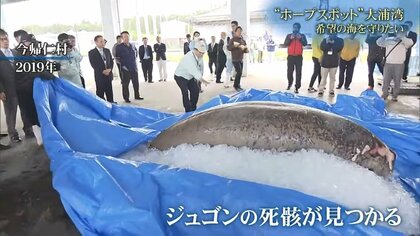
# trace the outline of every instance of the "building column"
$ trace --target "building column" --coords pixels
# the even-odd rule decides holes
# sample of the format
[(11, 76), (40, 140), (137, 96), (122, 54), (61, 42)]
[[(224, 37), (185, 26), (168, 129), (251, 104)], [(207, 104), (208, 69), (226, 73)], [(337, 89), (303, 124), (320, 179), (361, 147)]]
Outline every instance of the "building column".
[[(230, 0), (231, 20), (236, 20), (242, 28), (245, 35), (244, 39), (248, 42), (246, 43), (249, 44), (249, 40), (248, 35), (250, 23), (250, 13), (248, 7), (248, 0)], [(245, 56), (244, 61), (243, 76), (247, 76), (247, 74), (248, 56)]]
[(0, 28), (3, 28), (5, 31), (6, 20), (4, 15), (6, 14), (4, 13), (2, 5), (1, 0), (0, 1)]
[(107, 44), (107, 48), (112, 48), (113, 46), (116, 42), (116, 37), (121, 31), (120, 26), (120, 22), (118, 8), (118, 0), (100, 0), (100, 4), (102, 20), (102, 26), (104, 34), (104, 38), (107, 39), (108, 43)]

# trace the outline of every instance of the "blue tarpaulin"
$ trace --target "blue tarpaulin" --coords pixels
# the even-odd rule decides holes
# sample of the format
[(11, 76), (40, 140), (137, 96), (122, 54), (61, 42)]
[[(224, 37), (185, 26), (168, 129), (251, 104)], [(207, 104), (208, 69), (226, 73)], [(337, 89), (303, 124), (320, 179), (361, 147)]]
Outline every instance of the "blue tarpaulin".
[[(34, 85), (34, 96), (41, 125), (45, 149), (51, 161), (54, 188), (60, 193), (61, 200), (67, 212), (79, 230), (84, 235), (135, 235), (158, 236), (219, 235), (319, 235), (400, 235), (400, 233), (381, 226), (371, 227), (360, 225), (345, 225), (341, 227), (325, 227), (325, 222), (317, 222), (311, 227), (275, 227), (252, 225), (244, 225), (238, 220), (225, 227), (221, 222), (217, 225), (197, 226), (188, 227), (184, 224), (169, 225), (170, 216), (183, 214), (177, 211), (168, 216), (168, 209), (182, 206), (186, 214), (222, 206), (233, 214), (248, 209), (258, 210), (262, 207), (297, 207), (301, 209), (320, 207), (338, 207), (338, 204), (293, 190), (225, 178), (190, 170), (179, 170), (151, 163), (143, 164), (119, 159), (118, 156), (152, 140), (162, 131), (193, 114), (176, 115), (138, 107), (114, 105), (107, 103), (88, 92), (60, 79), (48, 81), (37, 79)], [(418, 203), (420, 198), (420, 122), (388, 115), (385, 110), (385, 104), (374, 91), (365, 91), (358, 97), (338, 95), (336, 104), (330, 105), (320, 100), (286, 93), (251, 89), (230, 97), (219, 95), (200, 107), (197, 112), (222, 104), (246, 101), (274, 101), (299, 104), (334, 113), (346, 117), (367, 128), (381, 139), (397, 153), (394, 177), (402, 182), (408, 191), (414, 194)], [(343, 216), (344, 220), (351, 220), (349, 216)]]

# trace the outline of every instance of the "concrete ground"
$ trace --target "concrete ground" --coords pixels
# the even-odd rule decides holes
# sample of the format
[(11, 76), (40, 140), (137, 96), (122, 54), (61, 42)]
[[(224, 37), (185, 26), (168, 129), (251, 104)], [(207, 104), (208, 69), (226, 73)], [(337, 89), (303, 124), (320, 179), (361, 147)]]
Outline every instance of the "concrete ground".
[[(33, 139), (11, 146), (9, 150), (0, 152), (0, 236), (11, 235), (78, 235), (77, 231), (67, 216), (59, 200), (59, 195), (52, 187), (49, 166), (49, 161), (42, 147), (38, 147)], [(136, 102), (133, 98), (132, 88), (130, 84), (132, 105), (155, 109), (167, 112), (183, 112), (180, 92), (172, 76), (177, 63), (168, 62), (168, 82), (157, 82), (159, 75), (155, 64), (154, 69), (154, 84), (145, 83), (140, 71), (140, 91), (145, 100)], [(242, 79), (242, 88), (271, 89), (277, 91), (285, 91), (287, 85), (285, 60), (279, 60), (270, 64), (266, 63), (260, 64), (248, 64), (248, 75)], [(400, 96), (398, 102), (387, 101), (387, 108), (389, 112), (412, 119), (419, 120), (420, 114), (420, 100), (413, 96)], [(367, 65), (357, 60), (354, 78), (350, 91), (340, 90), (335, 92), (357, 96), (367, 88)], [(203, 87), (205, 91), (200, 95), (199, 106), (218, 94), (230, 95), (236, 93), (232, 87), (225, 89), (222, 84), (216, 84), (213, 80), (211, 85)], [(304, 61), (302, 80), (302, 87), (299, 95), (313, 97), (317, 97), (316, 93), (310, 95), (307, 90), (313, 66), (311, 61)], [(94, 92), (95, 88), (93, 77), (93, 72), (85, 57), (82, 67), (89, 91)], [(117, 76), (114, 81), (114, 97), (117, 102), (124, 105), (121, 93), (120, 81)], [(5, 134), (6, 130), (3, 110), (0, 106), (0, 131)], [(325, 95), (322, 99), (330, 103), (334, 103), (335, 99)], [(420, 82), (418, 77), (412, 77), (409, 82), (416, 83)], [(21, 133), (22, 123), (19, 118), (17, 127)], [(8, 138), (3, 138), (0, 143), (8, 143)], [(205, 67), (207, 78), (210, 70)], [(375, 91), (380, 92), (380, 87), (376, 86)]]

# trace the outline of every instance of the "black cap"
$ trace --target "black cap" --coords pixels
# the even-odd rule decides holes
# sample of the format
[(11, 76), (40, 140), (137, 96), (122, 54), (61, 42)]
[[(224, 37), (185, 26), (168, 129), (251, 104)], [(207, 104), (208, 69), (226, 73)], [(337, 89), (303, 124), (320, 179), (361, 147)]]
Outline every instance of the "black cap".
[(32, 34), (23, 34), (21, 37), (21, 41), (24, 42), (32, 42), (36, 41), (36, 39), (34, 35)]

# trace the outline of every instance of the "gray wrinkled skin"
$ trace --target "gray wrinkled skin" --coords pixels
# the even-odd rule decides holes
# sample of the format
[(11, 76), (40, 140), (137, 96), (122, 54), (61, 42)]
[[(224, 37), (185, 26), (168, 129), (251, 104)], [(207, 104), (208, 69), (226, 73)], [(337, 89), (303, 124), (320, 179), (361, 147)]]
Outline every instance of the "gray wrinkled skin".
[(336, 115), (311, 108), (292, 104), (268, 102), (243, 102), (219, 106), (194, 115), (164, 131), (151, 143), (149, 147), (165, 150), (181, 144), (203, 144), (216, 145), (225, 144), (237, 147), (246, 146), (253, 149), (276, 149), (280, 151), (295, 151), (303, 149), (318, 149), (356, 163), (371, 170), (379, 176), (388, 177), (392, 172), (395, 156), (386, 145), (366, 129), (345, 118)]

